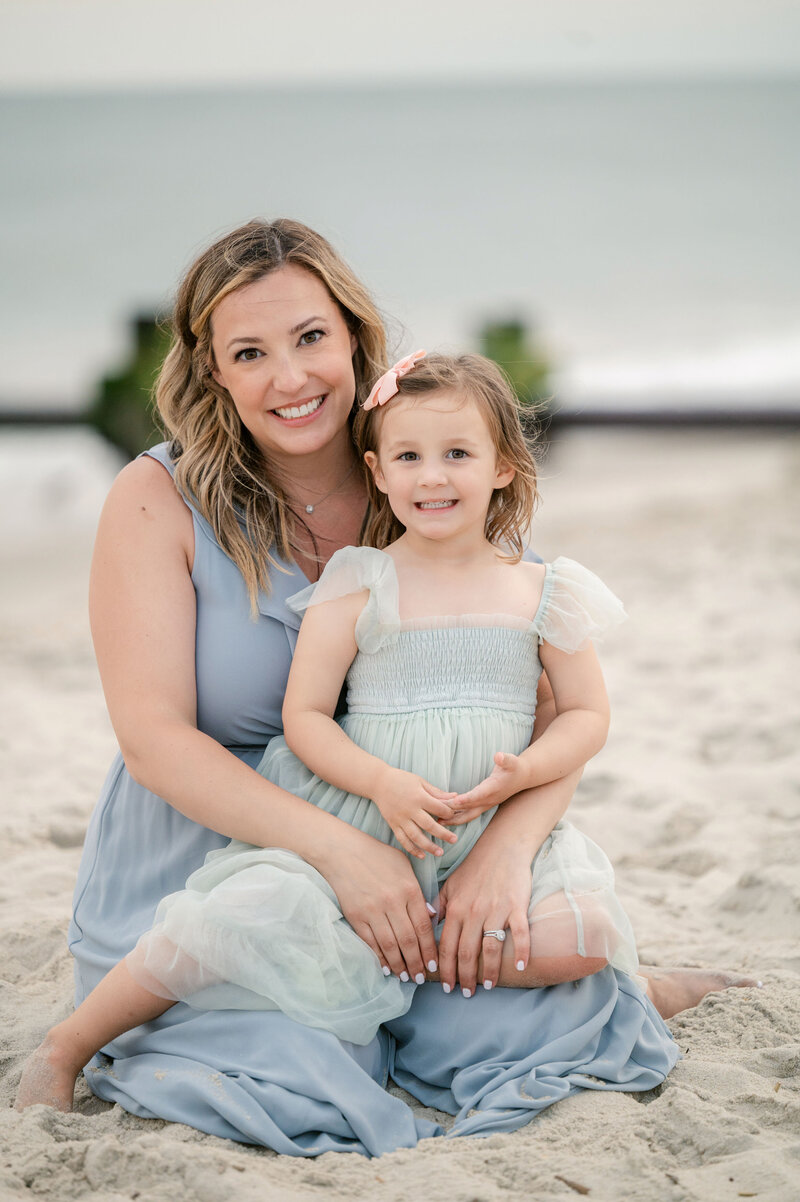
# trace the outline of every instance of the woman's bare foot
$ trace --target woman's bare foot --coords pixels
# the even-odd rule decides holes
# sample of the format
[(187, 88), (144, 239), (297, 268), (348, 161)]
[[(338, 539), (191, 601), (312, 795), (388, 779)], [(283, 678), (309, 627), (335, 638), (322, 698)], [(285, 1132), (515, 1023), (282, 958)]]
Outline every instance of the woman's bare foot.
[(66, 1055), (58, 1042), (49, 1034), (25, 1064), (14, 1106), (19, 1111), (36, 1104), (43, 1104), (65, 1112), (72, 1111), (74, 1090), (79, 1069), (75, 1069), (73, 1060)]
[(662, 1018), (667, 1019), (682, 1011), (698, 1004), (708, 993), (735, 987), (761, 987), (761, 981), (731, 972), (698, 968), (680, 968), (668, 969), (640, 966), (639, 973), (647, 980), (647, 993)]

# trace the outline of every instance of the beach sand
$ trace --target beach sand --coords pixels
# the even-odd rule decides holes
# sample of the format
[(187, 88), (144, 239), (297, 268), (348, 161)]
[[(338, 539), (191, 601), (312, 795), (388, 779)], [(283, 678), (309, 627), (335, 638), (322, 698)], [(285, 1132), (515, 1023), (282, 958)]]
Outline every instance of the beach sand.
[(601, 649), (614, 711), (609, 744), (588, 769), (569, 816), (608, 851), (646, 963), (726, 966), (761, 978), (764, 987), (718, 993), (669, 1023), (684, 1056), (664, 1086), (648, 1094), (583, 1093), (555, 1106), (518, 1133), (471, 1140), (435, 1140), (373, 1161), (352, 1154), (301, 1161), (210, 1137), (182, 1126), (138, 1119), (94, 1099), (80, 1082), (75, 1113), (67, 1116), (39, 1106), (19, 1115), (10, 1108), (23, 1061), (49, 1025), (71, 1009), (71, 967), (64, 936), (83, 832), (115, 745), (91, 652), (85, 599), (92, 526), (115, 464), (112, 456), (78, 432), (1, 443), (2, 487), (0, 586), (4, 871), (0, 892), (0, 1025), (3, 1055), (0, 1197), (195, 1202), (414, 1198), (474, 1202), (514, 1198), (678, 1200), (792, 1202), (800, 1196), (800, 769), (797, 655), (800, 639), (800, 435), (788, 432), (578, 430), (562, 434), (543, 468), (543, 505), (533, 541), (545, 559), (566, 553), (598, 572), (625, 601), (631, 619)]

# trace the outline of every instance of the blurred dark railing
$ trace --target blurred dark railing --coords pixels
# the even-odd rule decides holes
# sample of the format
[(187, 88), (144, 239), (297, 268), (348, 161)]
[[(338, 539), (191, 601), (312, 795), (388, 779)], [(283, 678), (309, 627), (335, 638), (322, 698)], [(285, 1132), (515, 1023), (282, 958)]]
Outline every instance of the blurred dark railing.
[[(671, 405), (669, 397), (642, 396), (638, 405), (628, 400), (624, 407), (589, 405), (583, 409), (552, 393), (548, 385), (553, 366), (524, 321), (514, 316), (486, 322), (479, 332), (479, 350), (503, 367), (523, 406), (530, 408), (546, 441), (553, 431), (575, 426), (677, 428), (800, 428), (800, 396), (793, 408), (786, 405), (785, 398), (754, 397), (750, 406), (723, 396), (698, 396), (693, 405), (683, 396), (679, 405)], [(131, 322), (131, 352), (121, 368), (100, 380), (94, 399), (82, 410), (63, 410), (45, 403), (22, 406), (0, 399), (0, 426), (50, 427), (91, 426), (130, 458), (161, 439), (152, 404), (152, 387), (170, 342), (165, 323), (159, 317), (144, 313)]]

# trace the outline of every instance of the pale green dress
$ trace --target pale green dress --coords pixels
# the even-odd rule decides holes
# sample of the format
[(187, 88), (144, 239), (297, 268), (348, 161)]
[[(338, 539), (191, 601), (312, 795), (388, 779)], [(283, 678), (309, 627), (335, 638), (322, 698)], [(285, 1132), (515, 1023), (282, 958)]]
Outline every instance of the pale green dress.
[[(499, 613), (400, 621), (396, 568), (387, 553), (371, 548), (346, 548), (333, 556), (318, 582), (289, 600), (296, 611), (366, 589), (369, 597), (356, 623), (357, 654), (347, 674), (347, 712), (337, 719), (352, 741), (391, 765), (415, 772), (443, 790), (465, 792), (490, 773), (496, 751), (522, 752), (532, 735), (542, 641), (571, 653), (625, 617), (621, 603), (590, 571), (563, 557), (546, 566), (542, 597), (533, 621)], [(259, 848), (235, 841), (211, 853), (182, 890), (161, 901), (152, 930), (143, 935), (127, 962), (134, 976), (152, 991), (200, 1009), (279, 1009), (295, 1020), (328, 1030), (353, 1043), (368, 1043), (381, 1023), (406, 1012), (416, 986), (384, 976), (377, 958), (344, 921), (332, 888), (315, 869), (289, 850)], [(614, 892), (613, 872), (606, 855), (566, 821), (557, 826), (533, 861), (530, 909), (533, 954), (602, 957), (627, 974), (637, 971), (633, 930)], [(309, 771), (278, 736), (269, 743), (258, 770), (270, 780), (386, 843), (397, 844), (377, 807), (369, 799), (342, 792)], [(444, 855), (410, 860), (427, 899), (435, 908), (439, 884), (462, 862), (493, 816), (493, 810), (455, 829), (457, 843), (442, 843)]]

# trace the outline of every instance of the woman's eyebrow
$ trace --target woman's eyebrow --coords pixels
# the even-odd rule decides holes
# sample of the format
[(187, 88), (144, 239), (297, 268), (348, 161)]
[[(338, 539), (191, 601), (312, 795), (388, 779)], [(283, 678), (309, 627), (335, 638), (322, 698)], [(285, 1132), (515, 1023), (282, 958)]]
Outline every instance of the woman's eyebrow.
[(255, 336), (238, 336), (230, 340), (225, 349), (229, 349), (238, 343), (241, 343), (250, 345), (259, 343), (261, 340), (258, 335)]
[[(253, 336), (238, 336), (230, 340), (225, 349), (229, 349), (238, 343), (247, 344), (259, 344), (262, 340), (258, 334)], [(315, 322), (321, 322), (326, 320), (322, 317), (314, 315), (305, 319), (291, 328), (288, 334), (293, 335), (298, 333), (309, 325)]]
[(293, 335), (298, 333), (311, 323), (316, 322), (320, 322), (325, 320), (323, 317), (314, 315), (297, 324), (290, 329), (289, 333)]

